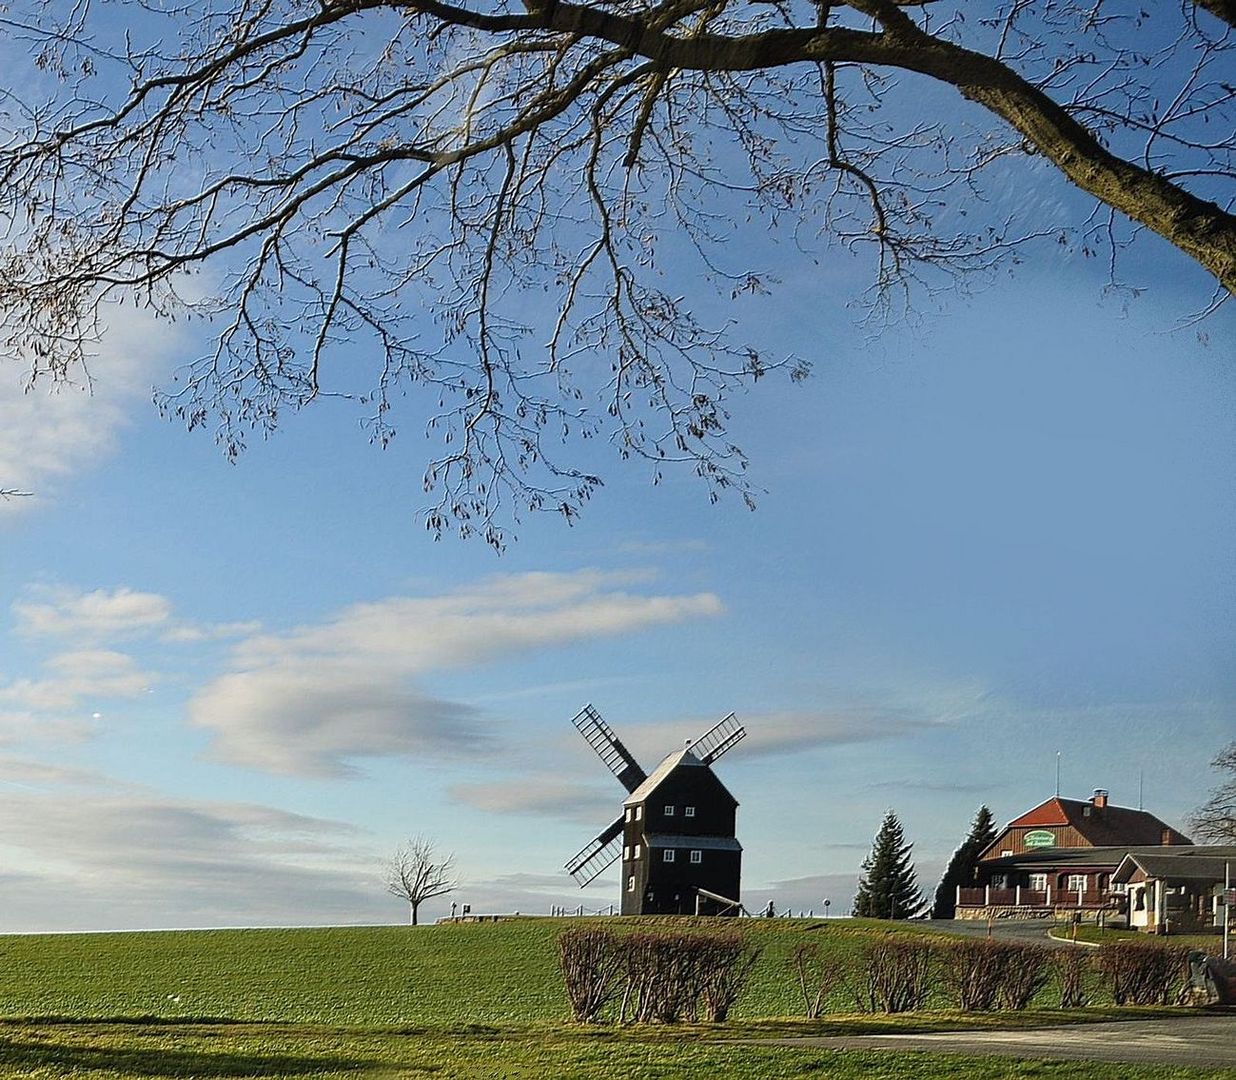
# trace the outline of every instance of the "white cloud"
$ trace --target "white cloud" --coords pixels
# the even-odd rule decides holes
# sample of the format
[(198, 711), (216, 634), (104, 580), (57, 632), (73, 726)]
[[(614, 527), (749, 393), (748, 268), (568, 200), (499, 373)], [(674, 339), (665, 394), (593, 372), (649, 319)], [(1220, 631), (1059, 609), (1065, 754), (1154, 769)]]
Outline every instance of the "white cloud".
[(140, 591), (124, 586), (86, 591), (62, 585), (28, 587), (25, 597), (12, 605), (18, 632), (28, 637), (54, 637), (88, 643), (127, 638), (157, 636), (160, 640), (171, 643), (197, 643), (238, 637), (258, 632), (261, 624), (254, 622), (233, 622), (213, 624), (197, 624), (173, 617), (173, 602), (160, 594)]
[(0, 803), (0, 829), (7, 872), (17, 875), (0, 918), (5, 930), (179, 926), (290, 924), (386, 921), (399, 916), (398, 908), (381, 895), (376, 854), (358, 848), (359, 830), (339, 822), (305, 816), (254, 804), (194, 801), (148, 794), (76, 792), (70, 799), (57, 790), (49, 793), (8, 793)]
[(44, 665), (49, 677), (38, 679), (18, 679), (0, 686), (0, 705), (27, 709), (37, 713), (65, 712), (77, 709), (85, 702), (117, 698), (132, 698), (145, 691), (153, 679), (151, 674), (140, 669), (132, 657), (106, 648), (65, 652), (54, 655)]
[(104, 639), (162, 627), (170, 621), (172, 609), (171, 601), (160, 595), (122, 587), (81, 592), (64, 586), (29, 589), (27, 599), (16, 601), (12, 606), (19, 632), (31, 636), (50, 636), (93, 639)]
[(214, 753), (224, 760), (281, 773), (326, 776), (348, 774), (351, 759), (376, 756), (475, 753), (492, 740), (474, 707), (437, 699), (418, 688), (417, 680), (429, 673), (474, 666), (515, 654), (715, 615), (723, 609), (716, 595), (641, 595), (620, 590), (646, 576), (585, 571), (574, 573), (535, 573), (496, 578), (480, 586), (434, 597), (399, 597), (351, 606), (325, 621), (279, 634), (257, 634), (234, 646), (230, 671), (206, 686), (189, 704), (192, 722), (216, 734)]
[(503, 814), (517, 813), (583, 822), (600, 829), (616, 812), (620, 796), (618, 787), (609, 792), (587, 784), (564, 780), (553, 776), (530, 776), (526, 779), (462, 784), (451, 787), (450, 794), (459, 801), (481, 811)]
[(76, 373), (79, 382), (54, 384), (46, 380), (29, 385), (29, 367), (13, 357), (0, 359), (0, 487), (33, 492), (33, 498), (0, 499), (0, 519), (22, 513), (55, 493), (60, 482), (79, 469), (95, 466), (112, 451), (117, 434), (138, 404), (149, 400), (151, 387), (161, 373), (177, 339), (174, 329), (140, 310), (115, 308), (108, 310), (109, 326), (88, 371)]

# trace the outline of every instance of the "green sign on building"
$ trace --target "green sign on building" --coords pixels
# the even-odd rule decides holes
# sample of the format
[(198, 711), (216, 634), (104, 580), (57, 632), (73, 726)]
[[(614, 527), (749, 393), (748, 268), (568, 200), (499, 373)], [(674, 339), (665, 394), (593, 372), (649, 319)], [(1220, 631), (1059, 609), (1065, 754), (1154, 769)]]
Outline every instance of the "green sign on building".
[(1052, 847), (1056, 846), (1056, 837), (1054, 833), (1048, 830), (1034, 830), (1025, 834), (1023, 841), (1025, 847), (1030, 848), (1039, 848)]

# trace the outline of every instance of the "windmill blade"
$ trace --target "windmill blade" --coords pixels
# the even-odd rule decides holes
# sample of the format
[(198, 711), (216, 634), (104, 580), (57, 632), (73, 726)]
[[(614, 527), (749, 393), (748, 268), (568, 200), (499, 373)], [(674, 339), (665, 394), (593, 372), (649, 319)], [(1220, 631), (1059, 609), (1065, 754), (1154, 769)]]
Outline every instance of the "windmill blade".
[(612, 864), (622, 854), (624, 819), (619, 817), (594, 839), (567, 862), (564, 867), (575, 879), (581, 888), (587, 885)]
[(691, 752), (706, 764), (712, 764), (746, 736), (746, 730), (736, 718), (735, 713), (731, 713), (710, 729), (690, 746)]
[(630, 794), (648, 777), (646, 773), (596, 710), (589, 703), (572, 720), (573, 724), (611, 772), (616, 776)]

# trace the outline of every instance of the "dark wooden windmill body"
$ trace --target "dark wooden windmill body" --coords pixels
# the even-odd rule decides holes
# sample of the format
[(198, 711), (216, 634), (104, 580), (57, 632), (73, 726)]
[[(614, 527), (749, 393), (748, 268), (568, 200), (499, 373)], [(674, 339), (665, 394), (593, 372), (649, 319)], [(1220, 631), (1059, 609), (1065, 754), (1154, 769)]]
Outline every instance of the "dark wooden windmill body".
[(582, 888), (615, 862), (621, 862), (622, 875), (621, 914), (737, 914), (739, 910), (742, 847), (736, 837), (737, 801), (716, 775), (711, 765), (747, 734), (732, 713), (697, 740), (666, 757), (651, 774), (647, 774), (592, 706), (587, 706), (572, 721), (629, 793), (620, 816), (569, 861), (566, 867)]

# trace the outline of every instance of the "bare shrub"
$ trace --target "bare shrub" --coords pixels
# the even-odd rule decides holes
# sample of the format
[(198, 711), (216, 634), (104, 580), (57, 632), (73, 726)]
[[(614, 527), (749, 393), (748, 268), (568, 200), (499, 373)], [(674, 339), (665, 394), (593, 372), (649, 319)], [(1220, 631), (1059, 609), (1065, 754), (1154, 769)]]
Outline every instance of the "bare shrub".
[(727, 1020), (731, 1008), (738, 998), (761, 954), (761, 948), (747, 945), (740, 933), (727, 933), (698, 939), (702, 944), (699, 954), (699, 981), (701, 1013), (704, 1019), (719, 1023)]
[(558, 941), (560, 966), (574, 1017), (578, 1022), (594, 1022), (616, 992), (616, 977), (622, 965), (616, 935), (609, 930), (593, 927), (567, 929), (560, 935)]
[(748, 946), (740, 933), (710, 934), (673, 931), (639, 932), (623, 935), (617, 939), (618, 960), (625, 979), (619, 1016), (623, 1023), (672, 1023), (699, 1021), (725, 1022), (761, 952)]
[(844, 972), (839, 960), (821, 953), (817, 944), (801, 944), (793, 953), (791, 964), (797, 978), (803, 1001), (806, 1015), (809, 1019), (817, 1019), (823, 1015), (828, 998), (833, 989), (844, 981)]
[(998, 991), (998, 999), (1000, 1008), (1018, 1010), (1027, 1008), (1036, 996), (1048, 982), (1050, 977), (1048, 948), (1038, 945), (1007, 942), (1000, 944), (1001, 974)]
[(622, 1020), (640, 1023), (694, 1021), (698, 1014), (699, 958), (687, 935), (668, 932), (635, 932), (621, 938), (623, 963), (626, 980), (620, 1016)]
[(1056, 950), (1051, 956), (1051, 968), (1059, 987), (1061, 1008), (1081, 1008), (1088, 1004), (1089, 997), (1087, 985), (1087, 976), (1091, 968), (1088, 953), (1082, 948), (1073, 947)]
[(981, 1011), (995, 1008), (1002, 978), (1001, 947), (999, 943), (978, 939), (952, 942), (941, 948), (939, 953), (944, 981), (956, 996), (960, 1009), (967, 1011)]
[(1122, 940), (1102, 945), (1098, 952), (1097, 966), (1107, 980), (1115, 1004), (1149, 1005), (1170, 1004), (1187, 977), (1187, 949), (1152, 941)]
[(931, 942), (909, 937), (887, 936), (870, 943), (865, 950), (862, 981), (855, 994), (859, 1008), (869, 1012), (899, 1013), (920, 1010), (928, 1000), (932, 975), (935, 969), (937, 947)]

